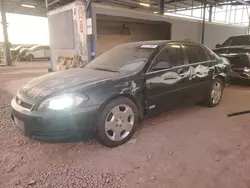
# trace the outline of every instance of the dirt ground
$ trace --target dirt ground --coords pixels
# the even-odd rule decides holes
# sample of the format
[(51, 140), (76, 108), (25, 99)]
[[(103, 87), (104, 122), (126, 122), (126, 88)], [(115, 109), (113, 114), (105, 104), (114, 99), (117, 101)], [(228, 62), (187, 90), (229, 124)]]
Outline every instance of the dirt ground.
[(226, 114), (250, 109), (250, 89), (246, 86), (231, 86), (225, 90), (221, 104), (215, 108), (210, 108), (194, 105), (171, 111), (148, 120), (143, 123), (143, 127), (138, 130), (131, 141), (122, 146), (112, 149), (102, 146), (94, 140), (84, 143), (52, 144), (42, 143), (24, 138), (13, 126), (10, 117), (10, 101), (17, 88), (29, 79), (47, 73), (47, 63), (33, 62), (35, 63), (23, 63), (9, 68), (5, 67), (0, 67), (0, 188), (29, 188), (33, 187), (48, 188), (151, 188), (250, 188), (250, 127), (249, 122), (250, 114), (229, 118)]

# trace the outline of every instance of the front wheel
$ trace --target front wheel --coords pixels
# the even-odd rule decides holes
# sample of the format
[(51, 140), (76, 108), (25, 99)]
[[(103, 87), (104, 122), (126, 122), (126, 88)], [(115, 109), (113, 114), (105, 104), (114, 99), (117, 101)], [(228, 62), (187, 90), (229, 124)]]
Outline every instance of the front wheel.
[(204, 100), (205, 104), (209, 107), (214, 107), (218, 105), (220, 103), (222, 96), (224, 88), (224, 86), (223, 81), (219, 78), (215, 78), (209, 89), (207, 94)]
[(28, 59), (31, 63), (34, 59), (33, 55), (29, 55)]
[(132, 101), (128, 98), (123, 97), (119, 97), (119, 98), (113, 100), (108, 103), (103, 109), (98, 119), (97, 132), (97, 139), (104, 145), (110, 147), (115, 147), (123, 144), (129, 140), (132, 136), (136, 129), (136, 126), (138, 122), (139, 113), (137, 108), (133, 101)]

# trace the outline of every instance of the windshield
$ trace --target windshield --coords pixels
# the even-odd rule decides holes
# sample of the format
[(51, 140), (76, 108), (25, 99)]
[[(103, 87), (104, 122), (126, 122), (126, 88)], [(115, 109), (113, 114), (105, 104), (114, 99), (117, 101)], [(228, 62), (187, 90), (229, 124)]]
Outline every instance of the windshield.
[(245, 36), (241, 36), (231, 37), (225, 41), (222, 45), (223, 46), (230, 46), (245, 45), (250, 45), (250, 34), (249, 36), (247, 35)]
[(130, 43), (126, 44), (120, 45), (106, 52), (89, 63), (85, 68), (100, 70), (112, 71), (117, 72), (124, 71), (128, 72), (129, 71), (136, 71), (142, 68), (146, 63), (152, 53), (154, 52), (158, 45), (153, 44), (155, 45), (150, 44), (148, 45), (144, 45), (141, 43)]

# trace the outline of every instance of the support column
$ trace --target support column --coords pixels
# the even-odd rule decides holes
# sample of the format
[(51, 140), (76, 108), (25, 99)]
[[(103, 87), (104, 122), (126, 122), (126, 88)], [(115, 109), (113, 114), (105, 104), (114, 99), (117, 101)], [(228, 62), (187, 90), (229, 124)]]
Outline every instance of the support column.
[(89, 58), (89, 62), (93, 60), (94, 59), (96, 54), (95, 53), (95, 47), (94, 49), (95, 42), (93, 30), (93, 22), (92, 18), (93, 20), (92, 11), (92, 0), (87, 0), (85, 1), (86, 9), (86, 14), (87, 24), (88, 22), (87, 26), (88, 28), (88, 24), (90, 24), (92, 28), (92, 33), (87, 33), (87, 41)]
[(8, 36), (7, 25), (6, 14), (4, 4), (4, 0), (0, 0), (0, 8), (2, 20), (3, 33), (4, 37), (4, 45), (3, 43), (4, 57), (5, 63), (8, 67), (9, 66), (13, 63), (11, 61), (10, 50), (10, 46)]
[(165, 0), (159, 0), (159, 5), (160, 13), (162, 16), (165, 12)]
[(206, 10), (207, 0), (204, 0), (203, 16), (202, 30), (202, 34), (201, 43), (204, 44), (205, 29), (205, 22)]
[(213, 7), (214, 6), (210, 5), (209, 12), (209, 22), (212, 22), (212, 13)]

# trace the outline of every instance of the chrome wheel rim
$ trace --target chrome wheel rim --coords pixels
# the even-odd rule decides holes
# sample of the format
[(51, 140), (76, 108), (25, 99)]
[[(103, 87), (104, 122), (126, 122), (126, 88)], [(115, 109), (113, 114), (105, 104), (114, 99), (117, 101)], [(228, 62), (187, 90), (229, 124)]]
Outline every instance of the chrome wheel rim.
[(220, 82), (215, 82), (212, 90), (211, 96), (212, 102), (213, 104), (217, 104), (220, 100), (222, 92), (222, 86)]
[(105, 125), (105, 131), (107, 136), (113, 141), (120, 141), (124, 139), (129, 135), (133, 128), (135, 120), (135, 116), (133, 110), (127, 105), (123, 104), (115, 107), (109, 112), (106, 118)]

